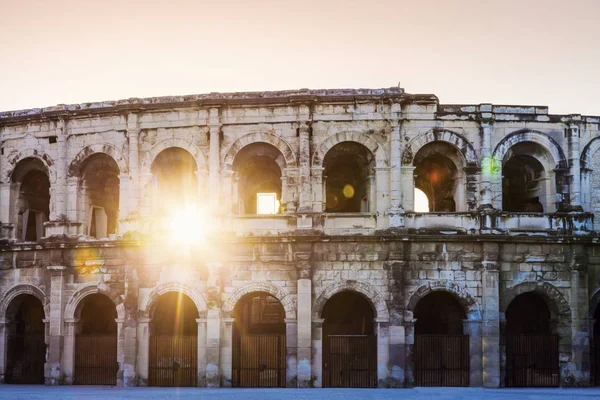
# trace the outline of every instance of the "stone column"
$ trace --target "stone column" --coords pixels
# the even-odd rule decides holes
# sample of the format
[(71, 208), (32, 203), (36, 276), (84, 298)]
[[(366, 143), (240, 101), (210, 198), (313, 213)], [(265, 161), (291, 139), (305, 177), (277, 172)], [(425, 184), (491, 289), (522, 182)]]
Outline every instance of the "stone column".
[(414, 328), (416, 320), (413, 317), (413, 313), (406, 310), (404, 319), (405, 339), (405, 358), (406, 362), (405, 367), (405, 387), (413, 387), (415, 378), (415, 369), (413, 353), (415, 338)]
[(289, 319), (285, 318), (286, 330), (286, 387), (291, 388), (297, 387), (297, 361), (298, 339), (298, 331), (297, 320), (293, 319)]
[(209, 179), (210, 199), (211, 209), (221, 211), (219, 207), (220, 195), (220, 182), (219, 178), (220, 172), (220, 139), (221, 125), (219, 115), (219, 109), (215, 108), (211, 108), (209, 112), (210, 141), (209, 164)]
[(389, 320), (380, 318), (376, 318), (374, 322), (374, 330), (377, 336), (377, 375), (378, 387), (382, 388), (389, 387), (389, 377), (390, 373), (389, 368)]
[(45, 385), (58, 385), (63, 383), (64, 370), (61, 365), (63, 356), (62, 356), (64, 341), (63, 312), (65, 273), (66, 267), (62, 266), (47, 266), (50, 277), (50, 305), (49, 324), (47, 340), (48, 348), (45, 369)]
[(316, 213), (320, 213), (325, 211), (326, 200), (325, 193), (325, 187), (324, 183), (325, 179), (323, 175), (325, 169), (321, 167), (312, 167), (311, 169), (312, 195), (312, 211)]
[[(65, 214), (69, 222), (78, 222), (83, 223), (87, 228), (87, 221), (85, 216), (89, 210), (81, 209), (83, 208), (84, 200), (79, 194), (79, 178), (75, 176), (65, 179), (66, 191), (66, 205)], [(82, 191), (85, 191), (86, 185), (82, 185)], [(82, 233), (87, 234), (87, 231)]]
[(136, 367), (137, 365), (138, 385), (141, 386), (148, 386), (149, 372), (150, 333), (150, 325), (151, 319), (146, 317), (138, 318), (137, 329), (138, 346)]
[(218, 309), (209, 309), (207, 313), (206, 332), (207, 343), (206, 344), (206, 379), (207, 387), (219, 387), (221, 384), (220, 360), (221, 324), (220, 314)]
[(222, 318), (222, 331), (220, 343), (220, 361), (221, 387), (232, 387), (232, 360), (233, 338), (233, 328), (234, 318)]
[(482, 350), (481, 319), (471, 319), (471, 317), (478, 317), (476, 316), (469, 315), (469, 319), (463, 321), (463, 333), (470, 336), (469, 337), (470, 367), (470, 387), (482, 387)]
[(64, 384), (71, 385), (74, 383), (74, 375), (75, 345), (75, 340), (80, 320), (74, 318), (72, 319), (65, 319), (65, 328), (62, 366), (64, 379)]
[(591, 367), (590, 362), (590, 342), (588, 321), (589, 317), (588, 286), (588, 280), (587, 265), (583, 246), (577, 245), (572, 245), (571, 263), (573, 268), (571, 272), (571, 300), (570, 302), (572, 319), (570, 332), (572, 332), (572, 357), (573, 367), (572, 371), (576, 371), (570, 383), (573, 386), (587, 386), (590, 382)]
[(377, 218), (377, 229), (383, 229), (387, 228), (388, 222), (384, 217), (389, 207), (388, 197), (389, 189), (389, 167), (375, 167), (375, 182), (376, 190), (371, 190), (371, 194), (376, 194), (375, 198), (371, 197), (369, 199), (373, 206), (370, 212), (375, 213), (383, 218)]
[(207, 335), (206, 337), (207, 329), (207, 318), (199, 318), (195, 320), (198, 324), (198, 338), (197, 367), (197, 387), (206, 387), (207, 379), (206, 370), (206, 355)]
[(310, 265), (307, 261), (300, 264), (299, 273), (299, 278), (297, 282), (297, 373), (298, 387), (303, 388), (312, 387), (311, 357), (312, 349), (311, 350), (312, 332), (311, 320), (312, 318), (312, 282), (310, 278)]
[(483, 387), (500, 387), (500, 366), (501, 362), (500, 355), (500, 334), (499, 291), (499, 272), (497, 266), (499, 247), (498, 243), (483, 243), (482, 280), (482, 325), (481, 329), (482, 339), (482, 349)]
[(405, 367), (406, 363), (405, 356), (405, 343), (406, 337), (405, 328), (401, 321), (395, 321), (391, 320), (389, 326), (389, 359), (390, 371), (389, 386), (395, 388), (403, 387), (405, 379)]
[(402, 203), (405, 211), (414, 211), (414, 173), (415, 167), (414, 166), (402, 166), (402, 187), (401, 191)]
[[(480, 183), (480, 191), (481, 195), (480, 202), (480, 208), (493, 208), (492, 201), (493, 194), (491, 188), (491, 182), (492, 174), (494, 170), (494, 166), (492, 158), (492, 151), (491, 146), (493, 130), (493, 121), (490, 119), (485, 119), (480, 122), (482, 139), (481, 137), (481, 160)], [(489, 107), (491, 111), (491, 105), (483, 105), (480, 107)]]
[(568, 157), (570, 181), (569, 189), (570, 195), (569, 193), (570, 202), (569, 206), (572, 211), (583, 211), (581, 200), (581, 178), (580, 155), (580, 130), (577, 122), (581, 120), (581, 116), (575, 115), (571, 117), (574, 119), (567, 130), (568, 140)]
[(139, 151), (139, 136), (140, 132), (139, 125), (139, 118), (137, 114), (129, 113), (127, 120), (127, 134), (129, 142), (129, 175), (131, 179), (131, 184), (129, 192), (129, 210), (137, 210), (139, 206), (139, 196), (140, 174)]
[(312, 319), (312, 375), (314, 379), (313, 386), (318, 388), (322, 387), (323, 371), (323, 325), (324, 319), (321, 318), (317, 319)]
[(56, 182), (51, 182), (52, 192), (50, 210), (50, 221), (57, 220), (67, 217), (67, 206), (68, 202), (66, 186), (67, 185), (68, 157), (68, 143), (67, 139), (68, 135), (68, 120), (60, 117), (57, 129), (57, 145), (58, 157), (56, 167)]
[(115, 321), (117, 325), (117, 362), (119, 366), (116, 379), (117, 381), (117, 386), (121, 387), (125, 386), (124, 376), (125, 354), (125, 349), (124, 326), (124, 319), (117, 318)]
[[(310, 212), (312, 204), (311, 199), (312, 190), (311, 179), (310, 154), (310, 132), (311, 128), (309, 122), (305, 122), (299, 128), (299, 150), (298, 154), (299, 176), (299, 203), (298, 212), (305, 213)], [(318, 190), (318, 186), (314, 188)]]
[(392, 127), (390, 139), (391, 141), (389, 181), (390, 205), (388, 210), (389, 220), (389, 227), (397, 227), (402, 226), (404, 222), (401, 214), (403, 213), (402, 200), (402, 171), (401, 162), (402, 144), (400, 130), (401, 130), (400, 121), (393, 120), (391, 121)]
[(0, 383), (5, 383), (5, 379), (7, 362), (7, 343), (8, 329), (6, 320), (2, 319), (0, 322)]

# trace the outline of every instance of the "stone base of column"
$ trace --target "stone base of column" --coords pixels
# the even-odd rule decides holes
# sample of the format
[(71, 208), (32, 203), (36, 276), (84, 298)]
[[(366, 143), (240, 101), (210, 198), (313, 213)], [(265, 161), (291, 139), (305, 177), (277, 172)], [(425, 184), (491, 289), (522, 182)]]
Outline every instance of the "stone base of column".
[(59, 362), (49, 362), (44, 365), (45, 372), (44, 373), (44, 384), (47, 386), (57, 386), (61, 384), (61, 371)]
[(390, 208), (388, 211), (389, 227), (392, 228), (399, 227), (403, 227), (405, 222), (404, 223), (404, 218), (405, 214), (404, 210), (400, 208)]
[(62, 235), (72, 236), (83, 235), (88, 232), (83, 232), (83, 224), (79, 222), (57, 221), (49, 221), (44, 223), (45, 236), (43, 237), (48, 238), (54, 236), (64, 236)]

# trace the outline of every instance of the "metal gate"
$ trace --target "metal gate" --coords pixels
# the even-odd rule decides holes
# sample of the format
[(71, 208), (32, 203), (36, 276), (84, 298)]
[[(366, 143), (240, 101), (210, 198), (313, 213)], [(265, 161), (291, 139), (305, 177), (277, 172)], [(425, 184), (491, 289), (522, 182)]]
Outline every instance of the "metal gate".
[(150, 340), (149, 386), (155, 386), (188, 387), (193, 387), (197, 386), (198, 337), (194, 336), (152, 336)]
[(367, 388), (377, 387), (377, 379), (376, 336), (370, 335), (328, 335), (323, 344), (323, 387), (344, 387)]
[(517, 335), (507, 337), (506, 349), (507, 355), (507, 378), (506, 386), (511, 387), (558, 387), (560, 383), (559, 360), (559, 339), (557, 335)]
[(7, 368), (5, 377), (6, 383), (23, 384), (44, 384), (44, 369), (46, 346), (43, 333), (35, 335), (9, 335), (7, 338)]
[(74, 384), (81, 385), (116, 385), (117, 373), (119, 368), (117, 360), (117, 336), (113, 334), (111, 335), (77, 335), (75, 341), (75, 351)]
[(256, 334), (254, 335), (244, 335), (234, 338), (233, 356), (232, 385), (236, 387), (286, 387), (286, 346), (285, 335), (279, 334)]
[(470, 363), (469, 348), (469, 336), (463, 335), (416, 335), (414, 355), (415, 363), (415, 386), (469, 386)]

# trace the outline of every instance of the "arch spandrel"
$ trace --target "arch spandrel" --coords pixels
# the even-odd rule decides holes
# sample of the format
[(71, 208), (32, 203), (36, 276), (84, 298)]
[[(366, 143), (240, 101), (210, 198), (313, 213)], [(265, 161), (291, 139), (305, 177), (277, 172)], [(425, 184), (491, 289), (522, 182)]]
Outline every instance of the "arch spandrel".
[(463, 308), (466, 314), (468, 319), (480, 320), (482, 318), (480, 307), (475, 298), (462, 287), (452, 282), (447, 282), (438, 281), (423, 285), (418, 288), (410, 295), (406, 310), (413, 313), (419, 301), (429, 294), (438, 291), (448, 292), (455, 297)]
[(99, 285), (95, 282), (76, 291), (69, 299), (65, 307), (64, 319), (67, 321), (76, 319), (76, 314), (80, 306), (86, 297), (93, 294), (102, 294), (109, 298), (114, 304), (117, 311), (117, 315), (118, 319), (123, 320), (125, 317), (125, 309), (121, 298), (117, 295), (109, 290), (106, 285)]
[(479, 157), (474, 147), (468, 140), (458, 133), (445, 129), (433, 129), (415, 137), (408, 143), (403, 152), (402, 157), (402, 165), (412, 165), (415, 156), (421, 148), (430, 143), (437, 142), (447, 143), (457, 148), (457, 149), (462, 155), (467, 166), (475, 166), (479, 165)]
[(327, 301), (336, 294), (345, 291), (356, 292), (364, 296), (373, 308), (377, 319), (386, 321), (389, 320), (389, 312), (386, 301), (381, 293), (371, 285), (365, 282), (351, 281), (347, 281), (343, 282), (337, 282), (326, 287), (314, 300), (312, 309), (313, 319), (320, 319), (322, 314), (323, 309)]
[(262, 282), (252, 282), (240, 287), (230, 294), (228, 298), (224, 302), (222, 306), (222, 310), (224, 313), (231, 314), (236, 305), (242, 297), (248, 294), (256, 292), (263, 292), (271, 295), (279, 300), (285, 311), (286, 319), (296, 319), (296, 305), (294, 299), (287, 291), (280, 287), (269, 282), (264, 281)]
[(128, 165), (126, 160), (122, 153), (113, 146), (109, 144), (94, 144), (84, 148), (75, 156), (69, 165), (68, 172), (69, 177), (79, 176), (82, 164), (91, 156), (95, 154), (105, 154), (114, 160), (119, 169), (119, 174), (128, 174), (129, 172)]
[(180, 282), (163, 282), (154, 287), (150, 293), (144, 298), (140, 304), (139, 309), (146, 317), (151, 317), (153, 310), (157, 303), (161, 295), (171, 292), (180, 292), (191, 298), (197, 309), (199, 314), (204, 313), (207, 309), (207, 303), (205, 298), (197, 288), (188, 284)]
[(312, 167), (315, 168), (323, 167), (323, 163), (328, 152), (336, 145), (345, 142), (355, 142), (361, 144), (367, 148), (375, 158), (376, 162), (376, 167), (384, 167), (389, 165), (388, 160), (382, 145), (373, 138), (362, 132), (339, 132), (328, 137), (322, 142), (315, 153), (312, 158)]
[(285, 164), (282, 169), (287, 168), (293, 168), (297, 166), (296, 155), (289, 143), (282, 138), (271, 133), (262, 131), (247, 134), (236, 140), (228, 149), (223, 159), (223, 166), (225, 170), (231, 170), (236, 156), (242, 149), (248, 145), (255, 143), (264, 143), (269, 144), (277, 148), (285, 160)]

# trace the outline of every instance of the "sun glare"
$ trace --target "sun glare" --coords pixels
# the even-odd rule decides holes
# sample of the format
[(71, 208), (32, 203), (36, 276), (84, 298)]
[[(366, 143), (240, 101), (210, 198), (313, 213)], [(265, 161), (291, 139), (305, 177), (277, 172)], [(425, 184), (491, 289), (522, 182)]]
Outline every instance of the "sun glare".
[(257, 193), (257, 214), (277, 214), (279, 207), (279, 202), (276, 197), (276, 193)]
[(170, 238), (175, 242), (189, 244), (204, 242), (210, 228), (210, 220), (207, 214), (193, 205), (175, 210), (168, 219), (169, 223)]
[(416, 212), (429, 212), (429, 201), (427, 197), (423, 191), (419, 189), (415, 188), (414, 193), (414, 207)]

